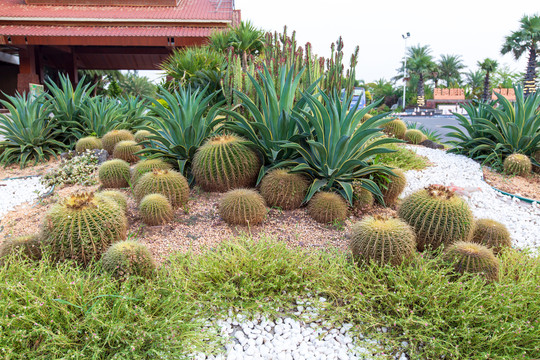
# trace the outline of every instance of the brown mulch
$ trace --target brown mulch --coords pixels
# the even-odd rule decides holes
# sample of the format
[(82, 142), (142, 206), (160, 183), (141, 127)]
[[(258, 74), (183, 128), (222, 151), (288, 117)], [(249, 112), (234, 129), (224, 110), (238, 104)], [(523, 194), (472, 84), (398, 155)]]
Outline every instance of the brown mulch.
[(515, 176), (511, 176), (495, 172), (483, 166), (483, 172), (485, 180), (488, 184), (498, 189), (508, 193), (517, 195), (531, 199), (540, 201), (540, 174), (534, 173), (529, 174), (527, 177)]
[[(364, 211), (351, 210), (349, 218), (340, 224), (334, 225), (317, 223), (307, 213), (306, 207), (290, 211), (283, 211), (275, 209), (268, 209), (268, 214), (263, 224), (249, 227), (227, 225), (218, 214), (219, 201), (224, 194), (203, 192), (196, 188), (191, 191), (190, 201), (184, 209), (178, 209), (172, 221), (161, 226), (147, 226), (143, 224), (138, 213), (137, 205), (129, 190), (121, 190), (129, 195), (128, 208), (128, 218), (129, 224), (128, 237), (138, 239), (147, 245), (157, 260), (161, 262), (175, 252), (184, 252), (191, 250), (197, 253), (216, 246), (221, 242), (240, 235), (247, 235), (255, 238), (270, 237), (284, 242), (291, 247), (319, 248), (324, 247), (334, 247), (346, 249), (348, 243), (347, 234), (351, 226), (363, 216), (367, 214), (382, 214), (390, 216), (395, 215), (395, 210), (378, 206)], [(33, 204), (24, 204), (4, 215), (0, 222), (0, 242), (7, 237), (38, 233), (44, 215), (53, 204), (61, 198), (75, 192), (83, 190), (96, 190), (99, 186), (68, 186), (55, 191), (54, 195)]]
[(21, 169), (19, 165), (15, 164), (5, 167), (0, 165), (0, 180), (7, 178), (27, 176), (36, 175), (43, 175), (51, 169), (56, 167), (61, 159), (55, 159), (53, 158), (48, 161), (43, 163), (39, 163), (36, 165), (34, 167), (32, 162), (30, 166), (25, 167)]

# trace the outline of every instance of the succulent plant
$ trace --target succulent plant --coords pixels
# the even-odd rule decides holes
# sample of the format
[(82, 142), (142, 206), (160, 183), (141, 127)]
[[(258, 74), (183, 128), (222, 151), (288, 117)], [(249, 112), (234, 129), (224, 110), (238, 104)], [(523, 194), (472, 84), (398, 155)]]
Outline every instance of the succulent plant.
[(146, 130), (140, 130), (135, 133), (134, 138), (137, 143), (139, 143), (145, 140), (147, 140), (150, 135), (152, 135), (150, 131)]
[(98, 171), (99, 180), (105, 188), (121, 188), (129, 186), (129, 180), (131, 176), (130, 168), (129, 163), (123, 160), (119, 159), (115, 159), (104, 162), (99, 168)]
[(140, 203), (139, 208), (140, 213), (144, 223), (151, 226), (160, 225), (171, 220), (173, 217), (173, 209), (168, 199), (164, 195), (160, 194), (150, 194), (143, 197)]
[(495, 255), (499, 254), (505, 247), (511, 247), (511, 237), (509, 232), (505, 225), (490, 219), (478, 219), (475, 223), (473, 234), (471, 240), (471, 242), (480, 244), (492, 249)]
[(263, 221), (267, 211), (266, 210), (265, 202), (262, 196), (254, 190), (246, 189), (235, 189), (226, 193), (221, 200), (219, 207), (219, 213), (223, 220), (229, 224), (236, 225), (254, 225), (259, 224)]
[(126, 130), (112, 130), (104, 135), (102, 138), (103, 149), (105, 149), (109, 154), (113, 154), (113, 151), (116, 144), (121, 141), (134, 141), (134, 136), (130, 131)]
[(387, 264), (396, 265), (401, 264), (403, 260), (412, 257), (415, 251), (416, 246), (415, 235), (411, 227), (406, 223), (399, 219), (380, 216), (370, 216), (363, 219), (352, 227), (351, 232), (350, 248), (356, 261), (367, 262), (372, 260), (381, 265)]
[(192, 171), (196, 182), (203, 190), (211, 192), (223, 192), (232, 189), (249, 187), (254, 185), (260, 170), (261, 163), (257, 154), (247, 146), (242, 143), (242, 139), (234, 135), (225, 134), (211, 138), (202, 146), (198, 150), (194, 157)]
[(374, 116), (368, 113), (366, 114), (362, 117), (361, 123), (363, 123), (367, 121), (368, 120)]
[(126, 235), (127, 223), (125, 213), (115, 201), (108, 197), (100, 194), (88, 193), (78, 193), (65, 198), (51, 208), (46, 215), (43, 225), (43, 233), (46, 244), (50, 245), (53, 256), (59, 260), (72, 259), (82, 264), (86, 265), (93, 260), (99, 258), (111, 244), (124, 239)]
[(512, 154), (505, 159), (503, 163), (504, 171), (505, 173), (510, 175), (525, 176), (531, 172), (532, 168), (532, 164), (530, 159), (526, 155), (520, 154)]
[(113, 200), (119, 205), (121, 209), (125, 212), (127, 211), (127, 196), (123, 193), (119, 191), (113, 190), (109, 190), (107, 191), (103, 191), (99, 192), (100, 195), (105, 196)]
[(137, 143), (137, 142), (129, 140), (124, 140), (126, 141), (121, 141), (116, 144), (113, 151), (113, 158), (121, 159), (130, 163), (137, 163), (140, 159), (139, 155), (134, 154), (142, 150), (142, 146)]
[(102, 149), (103, 147), (102, 142), (99, 138), (92, 136), (88, 136), (90, 137), (85, 137), (81, 138), (77, 141), (75, 149), (77, 153), (81, 153), (86, 151), (87, 150)]
[(361, 186), (361, 182), (355, 181), (353, 183), (353, 194), (354, 200), (353, 204), (354, 208), (362, 211), (368, 209), (372, 207), (374, 203), (374, 197), (372, 193), (368, 190)]
[(324, 192), (322, 191), (315, 194), (308, 204), (308, 213), (312, 218), (321, 223), (330, 223), (336, 221), (342, 221), (346, 219), (348, 210), (347, 204), (344, 198), (337, 194), (332, 192)]
[(454, 264), (454, 270), (458, 273), (462, 274), (466, 273), (479, 274), (489, 281), (494, 281), (498, 280), (499, 272), (499, 262), (492, 250), (482, 245), (474, 243), (460, 241), (453, 244), (446, 249), (443, 255), (444, 260)]
[(143, 197), (150, 194), (157, 193), (164, 195), (175, 209), (184, 205), (189, 201), (189, 186), (185, 177), (181, 174), (175, 171), (166, 169), (155, 169), (145, 174), (138, 180), (134, 190), (137, 201), (141, 201)]
[(309, 184), (308, 180), (303, 175), (290, 173), (287, 169), (276, 169), (271, 171), (261, 180), (260, 191), (268, 206), (272, 207), (274, 206), (279, 207), (284, 210), (288, 210), (295, 209), (300, 207), (306, 195)]
[(422, 142), (422, 141), (426, 139), (425, 135), (419, 130), (415, 129), (411, 129), (406, 131), (403, 138), (408, 142), (412, 144), (418, 144)]
[(395, 119), (383, 125), (383, 129), (385, 133), (392, 136), (396, 138), (403, 138), (407, 130), (407, 126), (406, 126), (405, 122), (399, 119)]
[(31, 260), (40, 260), (42, 255), (42, 248), (41, 239), (38, 235), (34, 234), (35, 235), (18, 236), (20, 237), (8, 238), (4, 239), (4, 240), (0, 246), (0, 264), (2, 264), (2, 259), (12, 254), (18, 254), (20, 251), (21, 255), (22, 255)]
[(389, 176), (388, 179), (384, 179), (382, 186), (380, 186), (384, 201), (386, 206), (389, 206), (395, 204), (399, 196), (405, 188), (406, 184), (406, 178), (404, 173), (401, 169), (397, 168), (393, 168), (392, 172), (396, 174), (396, 176)]
[[(540, 163), (540, 150), (536, 150), (533, 154), (532, 157), (539, 165)], [(540, 166), (534, 166), (533, 169), (534, 172), (536, 173), (540, 173)]]
[(435, 249), (442, 245), (447, 246), (458, 241), (465, 241), (469, 239), (473, 229), (474, 221), (472, 213), (470, 209), (463, 199), (454, 194), (455, 193), (443, 185), (431, 185), (423, 189), (418, 191), (406, 197), (398, 210), (398, 215), (414, 228), (417, 239), (418, 249), (422, 251), (428, 248)]
[(132, 276), (146, 277), (147, 278), (151, 276), (156, 268), (155, 263), (151, 254), (147, 247), (136, 241), (130, 241), (129, 240), (115, 243), (106, 251), (102, 258), (103, 269), (108, 272), (114, 277), (122, 280)]
[(151, 171), (155, 169), (172, 169), (172, 165), (160, 159), (145, 159), (147, 160), (142, 160), (135, 164), (132, 171), (131, 180), (132, 184), (135, 185), (140, 177), (146, 173)]

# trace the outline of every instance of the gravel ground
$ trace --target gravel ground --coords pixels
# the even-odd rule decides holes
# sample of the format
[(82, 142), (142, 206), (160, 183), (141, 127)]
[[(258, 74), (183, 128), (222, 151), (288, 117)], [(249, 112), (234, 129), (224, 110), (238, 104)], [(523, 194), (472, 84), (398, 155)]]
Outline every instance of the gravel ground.
[(40, 177), (35, 176), (27, 178), (20, 179), (4, 180), (0, 181), (0, 219), (7, 213), (19, 205), (26, 202), (31, 202), (37, 199), (39, 195), (44, 193), (48, 190), (44, 186), (40, 184)]
[(447, 153), (441, 150), (437, 150), (420, 147), (408, 147), (418, 154), (426, 157), (435, 165), (420, 171), (412, 170), (406, 172), (407, 186), (403, 193), (402, 198), (430, 184), (453, 185), (469, 190), (467, 195), (463, 197), (470, 206), (475, 217), (493, 219), (506, 225), (512, 235), (513, 245), (517, 248), (531, 248), (537, 251), (540, 246), (540, 205), (536, 202), (530, 204), (502, 194), (491, 188), (482, 178), (482, 169), (478, 163), (464, 156)]

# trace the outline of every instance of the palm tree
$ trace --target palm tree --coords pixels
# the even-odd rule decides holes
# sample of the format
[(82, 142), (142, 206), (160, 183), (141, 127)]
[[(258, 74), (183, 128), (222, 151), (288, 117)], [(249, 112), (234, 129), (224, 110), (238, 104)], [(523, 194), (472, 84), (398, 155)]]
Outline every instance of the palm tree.
[(418, 45), (417, 46), (413, 46), (408, 49), (407, 69), (412, 73), (418, 75), (419, 79), (417, 87), (417, 104), (420, 106), (424, 106), (425, 102), (424, 94), (425, 96), (424, 87), (425, 77), (432, 73), (436, 68), (436, 64), (434, 63), (429, 45), (422, 46)]
[(520, 58), (525, 51), (528, 51), (529, 55), (524, 82), (524, 94), (528, 95), (536, 90), (536, 59), (538, 43), (540, 42), (540, 16), (537, 14), (530, 16), (524, 15), (520, 21), (520, 29), (511, 33), (510, 35), (505, 38), (505, 42), (502, 47), (501, 52), (503, 54), (512, 52), (516, 60)]
[(140, 98), (151, 97), (155, 95), (156, 88), (154, 84), (145, 76), (140, 76), (136, 71), (132, 73), (128, 72), (120, 82), (119, 82), (124, 94), (131, 96)]
[(483, 81), (485, 76), (485, 72), (480, 69), (475, 71), (470, 70), (468, 73), (465, 73), (465, 82), (470, 89), (471, 96), (476, 99), (480, 99), (482, 93), (482, 89)]
[(454, 86), (458, 86), (461, 82), (461, 72), (465, 67), (462, 60), (460, 55), (441, 55), (438, 64), (438, 77), (446, 82), (446, 87)]
[(82, 77), (84, 76), (86, 81), (92, 85), (95, 85), (92, 96), (95, 96), (99, 94), (103, 94), (107, 93), (107, 88), (111, 81), (120, 82), (123, 78), (122, 73), (118, 70), (79, 70), (79, 76)]
[(478, 62), (478, 66), (485, 72), (484, 86), (483, 97), (482, 95), (482, 100), (486, 102), (490, 100), (490, 73), (494, 72), (497, 68), (498, 67), (498, 63), (497, 61), (492, 59), (487, 58), (482, 61), (483, 62)]
[(247, 68), (247, 55), (249, 54), (258, 55), (262, 50), (264, 46), (264, 31), (255, 27), (251, 22), (244, 22), (242, 21), (240, 25), (232, 30), (232, 35), (231, 44), (235, 50), (236, 53), (242, 55), (242, 66), (244, 70)]

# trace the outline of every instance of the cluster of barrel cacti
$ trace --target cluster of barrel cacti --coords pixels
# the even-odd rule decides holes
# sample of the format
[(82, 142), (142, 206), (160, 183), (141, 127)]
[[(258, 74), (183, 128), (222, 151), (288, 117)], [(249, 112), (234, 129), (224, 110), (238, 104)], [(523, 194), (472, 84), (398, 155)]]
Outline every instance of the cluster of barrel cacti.
[(140, 158), (138, 154), (144, 147), (138, 143), (148, 139), (150, 133), (145, 130), (140, 130), (135, 133), (135, 136), (131, 131), (123, 129), (125, 130), (113, 130), (107, 133), (100, 139), (94, 136), (83, 137), (78, 140), (75, 147), (76, 153), (81, 153), (87, 150), (102, 149), (106, 150), (108, 154), (113, 156), (113, 158), (123, 160), (132, 164), (137, 162)]

